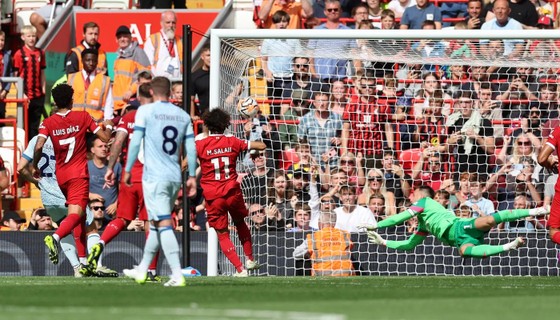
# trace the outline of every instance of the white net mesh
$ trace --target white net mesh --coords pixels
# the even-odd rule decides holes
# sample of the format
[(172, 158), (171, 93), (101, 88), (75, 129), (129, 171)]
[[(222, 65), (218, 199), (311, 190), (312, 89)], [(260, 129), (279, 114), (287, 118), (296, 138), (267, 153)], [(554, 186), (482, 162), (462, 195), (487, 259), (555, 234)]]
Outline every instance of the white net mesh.
[[(537, 39), (534, 33), (521, 32), (515, 35), (487, 33), (445, 33), (445, 40), (439, 32), (409, 33), (415, 36), (422, 35), (429, 39), (367, 38), (355, 32), (338, 39), (311, 39), (317, 32), (298, 30), (297, 37), (277, 37), (278, 33), (256, 32), (254, 38), (221, 37), (220, 72), (218, 105), (232, 112), (235, 120), (234, 133), (243, 138), (263, 140), (269, 147), (265, 160), (253, 160), (248, 157), (238, 164), (238, 171), (243, 172), (242, 187), (251, 216), (247, 220), (253, 233), (255, 255), (264, 266), (255, 273), (261, 275), (290, 275), (311, 274), (311, 260), (293, 257), (294, 250), (317, 225), (319, 214), (330, 200), (338, 218), (337, 227), (351, 232), (353, 268), (363, 274), (431, 275), (435, 274), (558, 275), (558, 253), (547, 238), (546, 219), (529, 219), (501, 224), (486, 235), (486, 244), (505, 244), (520, 235), (529, 239), (526, 248), (482, 260), (460, 257), (457, 249), (440, 243), (431, 236), (409, 253), (368, 244), (365, 233), (356, 232), (358, 223), (384, 219), (407, 208), (414, 189), (423, 184), (433, 187), (440, 202), (461, 217), (487, 216), (499, 210), (537, 207), (551, 202), (556, 176), (538, 165), (536, 157), (545, 137), (558, 125), (558, 39)], [(250, 95), (259, 101), (262, 112), (248, 124), (235, 113), (238, 92), (243, 96)], [(387, 239), (404, 240), (416, 229), (413, 220), (399, 226), (383, 230), (379, 233)], [(232, 265), (221, 256), (219, 265), (222, 273), (234, 273)], [(373, 30), (365, 35), (377, 37)]]

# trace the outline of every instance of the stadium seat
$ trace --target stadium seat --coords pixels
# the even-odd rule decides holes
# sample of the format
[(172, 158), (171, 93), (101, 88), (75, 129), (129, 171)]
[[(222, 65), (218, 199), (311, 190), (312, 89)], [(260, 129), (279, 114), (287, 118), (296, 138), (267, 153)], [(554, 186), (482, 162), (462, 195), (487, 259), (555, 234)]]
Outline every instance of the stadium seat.
[(91, 7), (91, 9), (122, 9), (124, 10), (129, 9), (129, 0), (92, 0)]
[[(6, 127), (0, 127), (0, 147), (14, 149), (16, 146), (20, 155), (24, 151), (26, 147), (25, 132), (23, 128), (16, 128), (16, 138), (14, 138), (14, 132), (13, 127), (10, 126)], [(16, 145), (14, 147), (14, 141), (16, 141)]]
[(418, 148), (414, 149), (405, 150), (400, 153), (399, 160), (405, 172), (405, 173), (410, 175), (412, 173), (412, 169), (414, 166), (418, 161), (422, 155), (422, 149)]
[[(14, 150), (10, 148), (6, 148), (0, 147), (0, 155), (4, 161), (4, 165), (6, 169), (9, 178), (10, 184), (11, 187), (14, 180), (13, 174), (16, 167), (15, 168), (14, 157)], [(8, 194), (12, 193), (12, 188), (10, 187), (5, 190), (4, 190), (3, 194)]]

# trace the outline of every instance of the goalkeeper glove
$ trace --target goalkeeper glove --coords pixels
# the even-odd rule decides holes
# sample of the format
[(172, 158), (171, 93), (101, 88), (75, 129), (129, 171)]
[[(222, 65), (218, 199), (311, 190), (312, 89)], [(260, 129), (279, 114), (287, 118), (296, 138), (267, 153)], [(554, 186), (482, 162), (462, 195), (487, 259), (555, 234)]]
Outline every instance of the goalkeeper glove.
[(380, 245), (386, 246), (386, 240), (382, 238), (379, 234), (374, 231), (369, 231), (368, 233), (367, 231), (369, 242), (372, 243)]
[(356, 227), (359, 229), (365, 229), (365, 231), (373, 231), (377, 230), (377, 225), (375, 224), (360, 224)]

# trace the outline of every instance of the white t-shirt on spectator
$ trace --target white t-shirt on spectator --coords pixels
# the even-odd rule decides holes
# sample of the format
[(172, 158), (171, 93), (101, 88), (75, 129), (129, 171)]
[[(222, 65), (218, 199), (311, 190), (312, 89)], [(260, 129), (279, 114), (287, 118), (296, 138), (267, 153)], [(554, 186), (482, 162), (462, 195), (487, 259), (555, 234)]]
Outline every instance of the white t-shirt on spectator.
[(349, 232), (354, 232), (365, 231), (363, 230), (359, 230), (358, 226), (366, 224), (369, 225), (376, 225), (376, 221), (372, 212), (367, 208), (360, 206), (356, 206), (353, 212), (349, 213), (346, 212), (343, 207), (336, 208), (334, 211), (337, 215), (335, 228)]

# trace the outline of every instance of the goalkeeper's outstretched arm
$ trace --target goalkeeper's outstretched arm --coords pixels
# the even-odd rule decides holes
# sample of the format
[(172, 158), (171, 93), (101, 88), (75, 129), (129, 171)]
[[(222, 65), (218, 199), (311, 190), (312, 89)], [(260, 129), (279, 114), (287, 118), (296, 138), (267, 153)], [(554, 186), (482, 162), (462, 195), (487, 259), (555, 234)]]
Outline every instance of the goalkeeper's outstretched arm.
[(390, 227), (402, 224), (402, 223), (416, 215), (416, 212), (411, 209), (408, 209), (404, 211), (395, 215), (391, 216), (381, 221), (376, 225), (378, 229)]
[(369, 231), (368, 236), (370, 242), (388, 247), (393, 249), (406, 251), (414, 249), (418, 245), (423, 242), (427, 235), (428, 234), (423, 232), (417, 231), (410, 237), (406, 240), (400, 241), (393, 241), (384, 239), (378, 234), (374, 231)]

